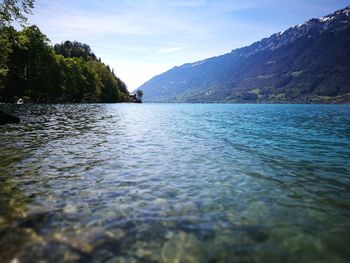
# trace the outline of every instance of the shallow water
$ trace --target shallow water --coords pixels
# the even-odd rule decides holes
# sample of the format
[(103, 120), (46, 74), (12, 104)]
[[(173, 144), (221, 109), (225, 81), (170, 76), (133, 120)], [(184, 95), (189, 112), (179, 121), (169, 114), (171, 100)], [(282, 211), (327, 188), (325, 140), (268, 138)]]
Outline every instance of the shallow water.
[(126, 262), (350, 262), (350, 105), (233, 105), (211, 104), (118, 104), (114, 105), (45, 105), (41, 106), (19, 105), (5, 109), (22, 117), (22, 124), (0, 126), (0, 262)]

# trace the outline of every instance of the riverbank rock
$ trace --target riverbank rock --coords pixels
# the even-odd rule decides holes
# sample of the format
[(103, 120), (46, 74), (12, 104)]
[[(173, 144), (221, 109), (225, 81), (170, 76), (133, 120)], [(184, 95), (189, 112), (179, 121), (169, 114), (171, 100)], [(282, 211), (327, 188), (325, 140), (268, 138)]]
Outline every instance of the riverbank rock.
[(18, 117), (10, 115), (0, 110), (0, 125), (6, 124), (9, 123), (20, 123), (20, 119)]

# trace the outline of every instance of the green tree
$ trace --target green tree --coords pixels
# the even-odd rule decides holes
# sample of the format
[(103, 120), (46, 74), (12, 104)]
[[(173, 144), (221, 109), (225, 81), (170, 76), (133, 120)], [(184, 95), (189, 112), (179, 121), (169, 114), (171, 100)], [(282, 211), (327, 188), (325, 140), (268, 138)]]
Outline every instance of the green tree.
[(19, 38), (19, 33), (12, 27), (3, 27), (0, 31), (1, 40), (2, 44), (0, 49), (5, 52), (0, 54), (1, 57), (0, 66), (2, 74), (0, 74), (0, 96), (6, 99), (13, 97), (17, 93), (19, 93), (19, 89), (24, 88), (21, 82), (23, 79), (22, 65), (20, 65), (21, 55), (21, 46)]
[(93, 71), (96, 73), (98, 81), (100, 82), (101, 93), (100, 94), (100, 101), (110, 103), (119, 102), (121, 101), (120, 92), (118, 85), (118, 81), (116, 77), (110, 72), (109, 67), (98, 61), (90, 61), (89, 63)]
[(60, 44), (56, 44), (54, 47), (55, 53), (61, 55), (66, 58), (79, 58), (83, 60), (88, 64), (91, 69), (95, 74), (96, 81), (95, 94), (99, 97), (99, 101), (102, 102), (112, 103), (116, 102), (127, 101), (128, 97), (128, 93), (126, 85), (118, 78), (115, 75), (113, 70), (111, 70), (109, 66), (102, 63), (100, 59), (97, 58), (88, 45), (75, 41), (73, 42), (69, 41), (65, 41)]
[(34, 7), (34, 0), (2, 0), (2, 2), (0, 5), (0, 27), (7, 26), (9, 26), (13, 20), (18, 22), (22, 25), (26, 24), (27, 20), (27, 19), (26, 15), (31, 14), (31, 11)]
[(67, 58), (68, 57), (72, 58), (74, 57), (78, 58), (82, 58), (86, 61), (90, 60), (90, 59), (94, 60), (98, 60), (97, 59), (95, 55), (92, 51), (89, 45), (85, 44), (75, 41), (73, 42), (69, 41), (65, 41), (60, 44), (56, 44), (54, 47), (55, 53), (61, 55)]
[(36, 26), (33, 26), (22, 29), (24, 31), (18, 32), (11, 27), (6, 28), (11, 50), (6, 65), (8, 69), (7, 75), (1, 79), (1, 82), (4, 87), (1, 91), (2, 96), (9, 100), (16, 96), (29, 96), (35, 101), (44, 101), (54, 93), (59, 84), (57, 81), (57, 74), (58, 66), (53, 49), (49, 45), (49, 41), (46, 36), (42, 34)]
[(8, 33), (8, 28), (4, 27), (0, 28), (0, 87), (1, 85), (1, 79), (5, 77), (7, 75), (8, 69), (7, 65), (8, 59), (9, 54), (12, 52), (11, 45)]
[(38, 27), (34, 26), (31, 26), (24, 29), (20, 34), (20, 43), (22, 44), (25, 51), (21, 59), (24, 59), (24, 76), (26, 83), (25, 89), (29, 92), (28, 96), (33, 96), (39, 101), (49, 96), (51, 92), (55, 87), (55, 72), (57, 69), (57, 65), (53, 49), (49, 44), (49, 39), (45, 35), (41, 33)]
[(142, 90), (137, 90), (136, 94), (139, 101), (142, 102), (142, 99), (143, 95), (144, 95)]
[(34, 7), (34, 0), (2, 0), (0, 4), (0, 89), (3, 88), (4, 76), (5, 78), (9, 70), (7, 64), (9, 55), (12, 53), (11, 44), (9, 40), (8, 30), (5, 27), (10, 25), (14, 20), (18, 22), (22, 25), (26, 24), (27, 20), (26, 15), (31, 14), (31, 11)]
[(126, 85), (119, 79), (109, 67), (96, 58), (88, 45), (77, 42), (73, 42), (67, 41), (62, 44), (52, 47), (48, 38), (41, 32), (37, 26), (29, 26), (18, 32), (12, 27), (4, 27), (0, 28), (0, 51), (4, 51), (1, 56), (5, 59), (0, 61), (0, 99), (6, 101), (14, 101), (15, 97), (30, 97), (33, 102), (117, 102), (128, 101), (129, 95)]
[(97, 102), (100, 92), (98, 88), (98, 81), (96, 75), (88, 65), (87, 63), (80, 58), (64, 58), (60, 54), (57, 58), (59, 65), (61, 77), (61, 100), (65, 102)]

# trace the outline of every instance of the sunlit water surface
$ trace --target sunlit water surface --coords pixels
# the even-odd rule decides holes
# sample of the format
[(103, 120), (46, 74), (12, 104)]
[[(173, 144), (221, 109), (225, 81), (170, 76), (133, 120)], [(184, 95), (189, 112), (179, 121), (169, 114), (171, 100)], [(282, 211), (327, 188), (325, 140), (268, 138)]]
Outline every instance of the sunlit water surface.
[(51, 105), (41, 106), (19, 105), (6, 108), (22, 118), (22, 124), (0, 125), (0, 262), (135, 262), (350, 262), (350, 105), (250, 105), (188, 104), (119, 104), (115, 105)]

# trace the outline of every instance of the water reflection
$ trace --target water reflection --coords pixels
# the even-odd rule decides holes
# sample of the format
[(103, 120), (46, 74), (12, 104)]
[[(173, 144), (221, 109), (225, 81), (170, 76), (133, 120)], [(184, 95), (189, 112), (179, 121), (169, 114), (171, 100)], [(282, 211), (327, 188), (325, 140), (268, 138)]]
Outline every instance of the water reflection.
[(22, 262), (36, 262), (42, 259), (51, 262), (269, 262), (291, 261), (348, 262), (350, 195), (349, 141), (350, 108), (345, 106), (310, 106), (306, 110), (301, 106), (265, 105), (145, 105), (43, 105), (37, 106), (17, 105), (5, 110), (22, 117), (22, 124), (0, 126), (0, 167), (1, 171), (0, 202), (0, 262), (9, 262), (14, 259)]

